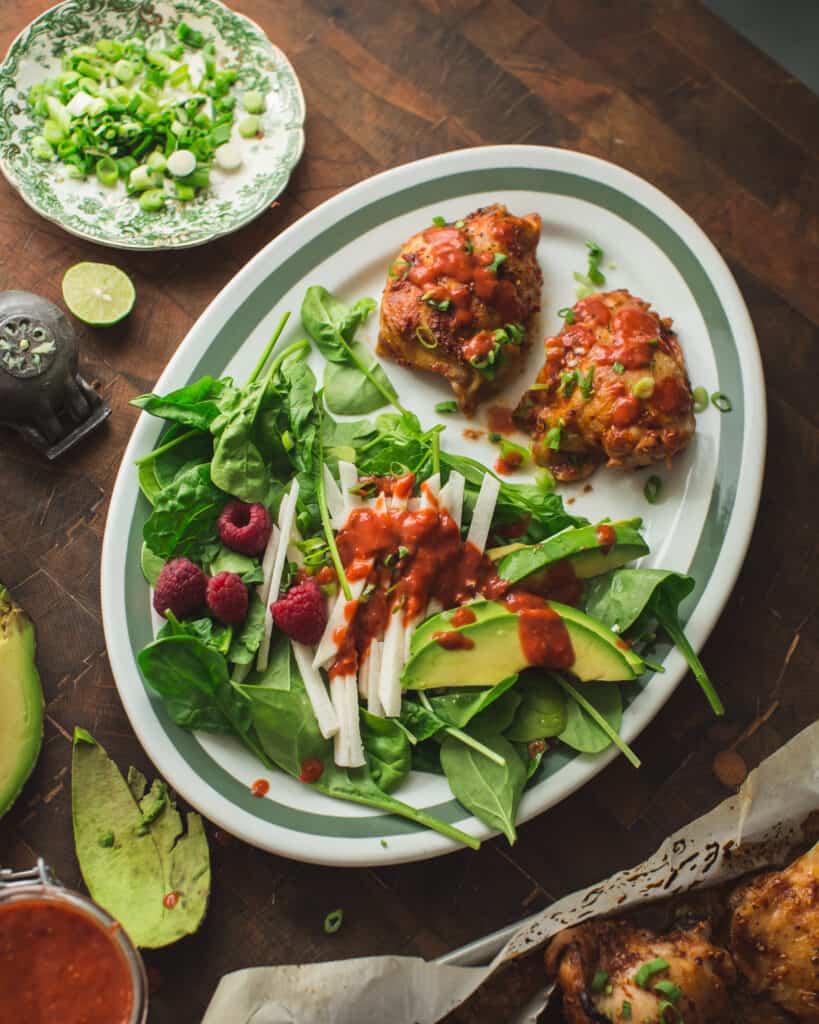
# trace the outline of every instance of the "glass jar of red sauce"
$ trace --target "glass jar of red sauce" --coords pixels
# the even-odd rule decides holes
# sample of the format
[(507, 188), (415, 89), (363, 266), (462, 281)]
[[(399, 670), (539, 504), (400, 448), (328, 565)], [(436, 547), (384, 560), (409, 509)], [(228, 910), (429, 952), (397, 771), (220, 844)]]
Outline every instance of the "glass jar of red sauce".
[(88, 899), (59, 885), (42, 859), (36, 868), (16, 873), (0, 868), (0, 1021), (51, 1024), (144, 1024), (147, 1019), (147, 982), (143, 961), (120, 924)]

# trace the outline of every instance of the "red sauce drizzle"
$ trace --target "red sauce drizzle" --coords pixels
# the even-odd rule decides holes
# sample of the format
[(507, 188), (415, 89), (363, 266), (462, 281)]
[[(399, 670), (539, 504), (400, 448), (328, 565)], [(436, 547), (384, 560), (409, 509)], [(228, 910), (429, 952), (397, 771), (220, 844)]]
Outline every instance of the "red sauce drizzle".
[(633, 425), (639, 417), (641, 409), (639, 399), (632, 395), (629, 395), (615, 401), (612, 411), (612, 419), (613, 425), (621, 429)]
[(476, 616), (473, 610), (467, 606), (462, 606), (457, 609), (451, 617), (450, 621), (453, 626), (457, 628), (476, 622)]
[(577, 577), (570, 559), (564, 559), (548, 567), (542, 589), (548, 598), (568, 605), (579, 606), (583, 595), (583, 581)]
[(497, 473), (503, 475), (509, 475), (515, 473), (519, 468), (523, 460), (522, 454), (511, 450), (507, 455), (498, 457), (494, 464), (494, 468)]
[(515, 432), (516, 428), (512, 418), (513, 410), (509, 407), (501, 405), (492, 405), (488, 411), (488, 425), (490, 430), (502, 434), (510, 434)]
[(615, 529), (609, 524), (604, 523), (597, 526), (596, 531), (597, 540), (603, 553), (607, 555), (615, 544), (617, 539)]
[(493, 349), (495, 344), (493, 331), (480, 331), (464, 343), (461, 350), (465, 360), (479, 360), (487, 356)]
[(263, 797), (269, 792), (270, 785), (268, 780), (259, 778), (251, 784), (250, 789), (252, 795), (259, 798)]
[(177, 906), (179, 899), (178, 893), (174, 891), (169, 891), (163, 898), (163, 906), (168, 909), (173, 909)]
[(127, 1024), (133, 1009), (134, 994), (128, 965), (113, 936), (114, 929), (109, 930), (82, 911), (53, 900), (19, 898), (0, 907), (0, 1017), (8, 1022), (75, 1021), (81, 1019), (86, 1024)]
[(575, 655), (568, 632), (560, 616), (548, 606), (523, 608), (518, 614), (518, 630), (521, 647), (529, 664), (558, 669), (568, 669), (575, 662)]
[(314, 783), (320, 778), (324, 770), (324, 764), (320, 759), (314, 758), (303, 760), (298, 780), (307, 783)]
[(573, 308), (575, 323), (589, 323), (595, 326), (607, 326), (610, 321), (611, 314), (609, 309), (602, 300), (590, 297), (577, 302)]
[(475, 645), (473, 640), (467, 635), (458, 631), (448, 631), (446, 632), (434, 632), (431, 637), (442, 647), (447, 650), (464, 650), (473, 649)]

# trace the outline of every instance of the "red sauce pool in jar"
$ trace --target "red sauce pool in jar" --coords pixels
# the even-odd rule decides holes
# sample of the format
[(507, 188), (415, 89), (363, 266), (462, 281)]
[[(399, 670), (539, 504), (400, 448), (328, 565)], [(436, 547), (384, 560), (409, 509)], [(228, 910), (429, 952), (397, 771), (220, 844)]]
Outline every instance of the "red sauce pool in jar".
[(106, 927), (87, 914), (60, 900), (15, 898), (0, 907), (0, 1021), (18, 1024), (128, 1024), (134, 1005), (133, 982), (128, 964), (114, 937), (119, 925)]

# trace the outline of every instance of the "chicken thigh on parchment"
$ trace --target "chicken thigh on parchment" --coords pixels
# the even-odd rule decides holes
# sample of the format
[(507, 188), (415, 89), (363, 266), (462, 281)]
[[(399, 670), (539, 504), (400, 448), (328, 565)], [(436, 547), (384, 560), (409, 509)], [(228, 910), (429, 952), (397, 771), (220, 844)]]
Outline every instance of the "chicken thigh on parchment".
[(536, 213), (521, 218), (510, 214), (504, 205), (495, 204), (476, 211), (453, 223), (436, 223), (408, 239), (391, 267), (382, 298), (378, 353), (401, 364), (446, 376), (463, 411), (470, 415), (484, 395), (497, 390), (512, 376), (529, 344), (529, 329), (533, 315), (539, 310), (542, 274), (535, 255), (542, 222)]
[(584, 298), (564, 313), (566, 323), (558, 335), (545, 339), (545, 361), (534, 386), (524, 394), (513, 416), (517, 425), (534, 436), (533, 452), (537, 462), (550, 468), (556, 478), (563, 481), (585, 479), (604, 461), (611, 467), (636, 467), (670, 459), (685, 448), (694, 434), (693, 400), (684, 358), (670, 319), (660, 318), (646, 303), (623, 289)]

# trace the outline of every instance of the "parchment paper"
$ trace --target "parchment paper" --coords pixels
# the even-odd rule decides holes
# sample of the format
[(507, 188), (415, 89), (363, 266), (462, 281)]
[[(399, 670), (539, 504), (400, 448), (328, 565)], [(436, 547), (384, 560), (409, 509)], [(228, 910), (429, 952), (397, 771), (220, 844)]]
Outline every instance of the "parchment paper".
[[(738, 793), (704, 816), (668, 838), (649, 859), (594, 886), (563, 898), (519, 930), (486, 969), (448, 966), (405, 957), (374, 957), (311, 965), (261, 968), (235, 972), (221, 979), (202, 1024), (434, 1024), (463, 1001), (504, 961), (529, 952), (565, 927), (599, 915), (618, 912), (693, 889), (716, 884), (766, 866), (783, 864), (807, 837), (806, 820), (819, 809), (819, 722), (805, 729), (751, 773)], [(516, 1024), (528, 1024), (535, 1019), (542, 1002), (523, 1011)]]

